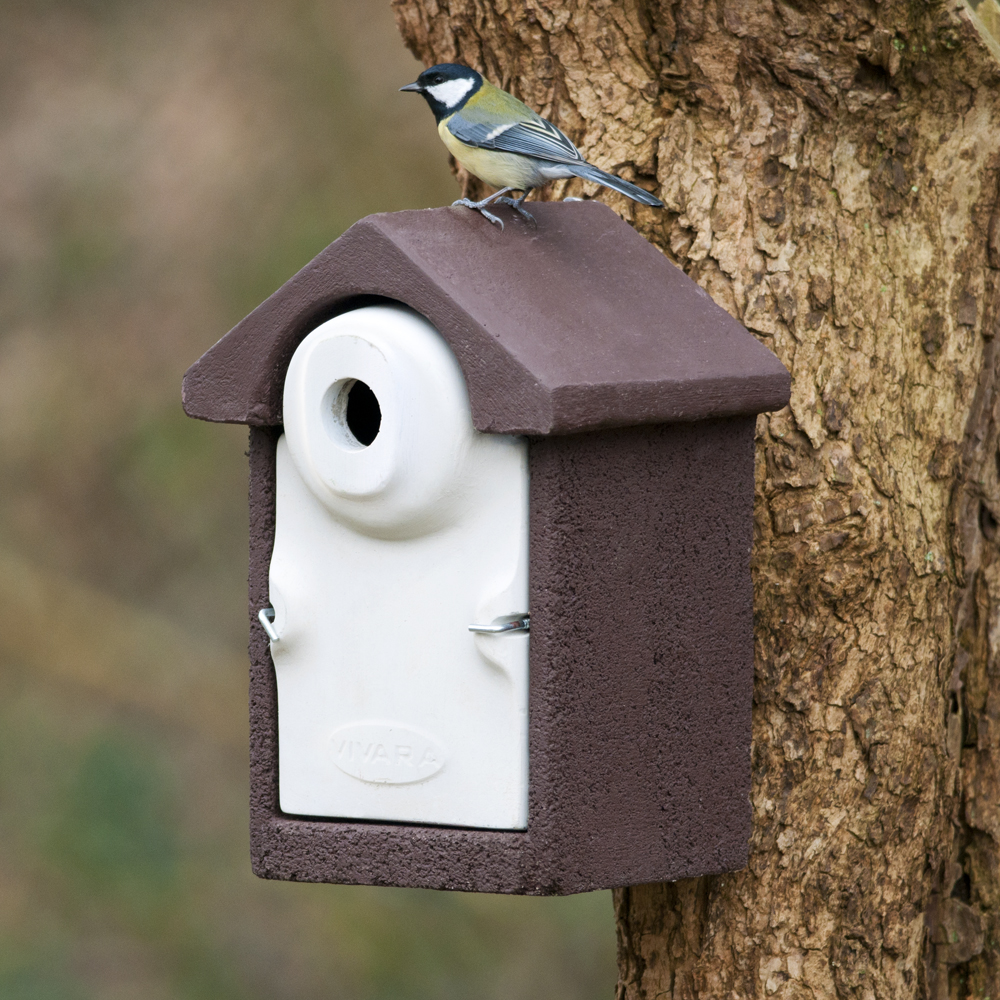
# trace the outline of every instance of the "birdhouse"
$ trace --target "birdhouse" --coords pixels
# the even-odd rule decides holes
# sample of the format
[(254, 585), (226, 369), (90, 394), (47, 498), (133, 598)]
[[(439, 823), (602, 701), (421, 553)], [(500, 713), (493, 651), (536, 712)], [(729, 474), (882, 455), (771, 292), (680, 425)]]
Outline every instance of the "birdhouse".
[(360, 221), (301, 270), (193, 365), (184, 378), (184, 410), (194, 418), (250, 425), (250, 622), (251, 850), (255, 873), (266, 878), (556, 895), (740, 869), (748, 859), (752, 666), (751, 558), (754, 416), (788, 403), (789, 375), (779, 361), (697, 285), (601, 203), (585, 202), (532, 204), (536, 227), (507, 213), (503, 232), (461, 207), (376, 215)]

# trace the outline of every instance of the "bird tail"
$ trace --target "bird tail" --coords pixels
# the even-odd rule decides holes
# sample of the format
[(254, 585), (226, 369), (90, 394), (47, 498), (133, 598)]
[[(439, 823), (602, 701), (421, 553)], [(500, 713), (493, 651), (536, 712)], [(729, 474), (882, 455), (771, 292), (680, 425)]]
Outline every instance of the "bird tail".
[(589, 163), (565, 164), (571, 173), (579, 177), (610, 188), (642, 204), (653, 207), (663, 207), (662, 201), (643, 189), (614, 175), (601, 170)]

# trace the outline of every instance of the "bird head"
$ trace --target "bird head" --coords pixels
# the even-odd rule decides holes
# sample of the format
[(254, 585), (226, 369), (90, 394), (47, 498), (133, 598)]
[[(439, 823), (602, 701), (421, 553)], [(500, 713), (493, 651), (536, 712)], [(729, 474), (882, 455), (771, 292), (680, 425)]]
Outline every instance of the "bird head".
[(473, 69), (457, 64), (442, 64), (430, 68), (422, 72), (415, 82), (401, 88), (400, 91), (420, 93), (424, 96), (438, 121), (460, 109), (482, 85), (483, 77)]

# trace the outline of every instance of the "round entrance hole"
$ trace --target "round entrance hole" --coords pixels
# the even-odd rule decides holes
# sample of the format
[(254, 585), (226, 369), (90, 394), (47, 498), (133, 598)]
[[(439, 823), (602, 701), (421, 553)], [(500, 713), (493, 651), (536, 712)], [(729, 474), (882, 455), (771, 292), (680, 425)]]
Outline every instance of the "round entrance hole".
[(379, 433), (381, 422), (381, 411), (377, 397), (367, 384), (356, 379), (348, 389), (345, 411), (345, 422), (348, 429), (360, 445), (364, 447), (370, 446)]

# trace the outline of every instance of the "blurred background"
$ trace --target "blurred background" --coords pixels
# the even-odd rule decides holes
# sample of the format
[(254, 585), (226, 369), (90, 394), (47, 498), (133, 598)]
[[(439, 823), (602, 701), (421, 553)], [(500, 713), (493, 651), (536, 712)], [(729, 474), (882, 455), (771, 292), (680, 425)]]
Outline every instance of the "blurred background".
[(611, 998), (615, 979), (611, 894), (541, 899), (262, 882), (250, 875), (247, 843), (246, 600), (246, 429), (191, 422), (180, 410), (181, 373), (216, 339), (354, 221), (371, 212), (445, 204), (459, 195), (424, 101), (396, 92), (420, 70), (397, 36), (387, 0), (214, 1), (6, 0), (0, 5), (0, 612), (0, 998), (22, 1000), (225, 998)]

